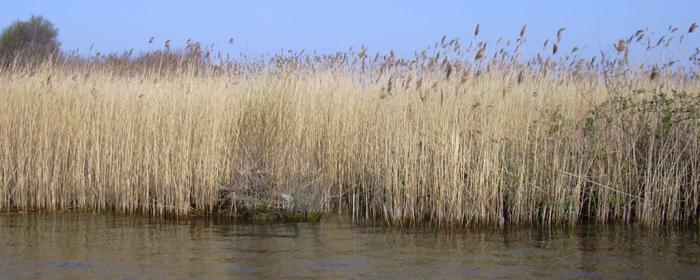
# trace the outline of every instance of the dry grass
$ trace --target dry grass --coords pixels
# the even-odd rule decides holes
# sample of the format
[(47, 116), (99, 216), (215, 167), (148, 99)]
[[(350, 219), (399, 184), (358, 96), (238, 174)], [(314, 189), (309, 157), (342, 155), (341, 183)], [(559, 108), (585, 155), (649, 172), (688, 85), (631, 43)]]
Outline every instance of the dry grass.
[(411, 61), (391, 55), (370, 57), (365, 49), (327, 56), (311, 56), (300, 53), (276, 56), (269, 60), (249, 60), (162, 69), (111, 62), (46, 63), (37, 68), (11, 66), (0, 73), (0, 209), (74, 209), (186, 215), (196, 213), (239, 213), (255, 207), (322, 212), (335, 211), (363, 220), (381, 220), (394, 225), (491, 225), (539, 223), (574, 223), (590, 219), (600, 222), (696, 223), (700, 214), (700, 82), (689, 74), (696, 70), (677, 65), (629, 66), (626, 51), (635, 44), (621, 40), (614, 47), (625, 52), (609, 58), (541, 57), (522, 62), (518, 52), (521, 45), (489, 48), (494, 57), (486, 57), (486, 42), (468, 50), (455, 41), (442, 40), (435, 52), (418, 54)]

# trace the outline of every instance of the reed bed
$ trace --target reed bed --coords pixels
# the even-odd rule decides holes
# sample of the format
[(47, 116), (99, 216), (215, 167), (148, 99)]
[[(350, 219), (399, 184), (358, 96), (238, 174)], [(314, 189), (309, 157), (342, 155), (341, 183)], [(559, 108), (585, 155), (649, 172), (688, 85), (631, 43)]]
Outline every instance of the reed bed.
[(127, 56), (55, 59), (30, 67), (14, 64), (2, 68), (0, 83), (0, 210), (25, 209), (107, 211), (160, 215), (239, 214), (261, 209), (350, 215), (358, 221), (380, 221), (396, 226), (424, 225), (449, 226), (597, 222), (602, 223), (687, 224), (700, 220), (700, 86), (697, 53), (689, 62), (642, 64), (628, 58), (631, 49), (653, 54), (668, 49), (672, 39), (652, 40), (643, 30), (611, 46), (610, 54), (579, 59), (576, 48), (567, 53), (560, 44), (563, 29), (545, 46), (545, 54), (526, 59), (520, 53), (525, 27), (516, 41), (490, 44), (478, 41), (478, 26), (472, 43), (463, 47), (459, 41), (445, 38), (430, 49), (406, 59), (392, 53), (371, 55), (365, 48), (327, 55), (294, 52), (259, 58), (213, 60), (196, 44), (196, 56), (168, 55), (168, 50), (131, 59)]

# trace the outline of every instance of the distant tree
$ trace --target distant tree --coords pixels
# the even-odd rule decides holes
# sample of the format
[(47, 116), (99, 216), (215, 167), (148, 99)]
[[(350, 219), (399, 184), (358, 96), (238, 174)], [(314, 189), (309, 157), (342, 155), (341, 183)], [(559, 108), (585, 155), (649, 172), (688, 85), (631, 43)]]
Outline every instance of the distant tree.
[(16, 21), (8, 27), (4, 29), (0, 37), (0, 58), (3, 58), (5, 62), (12, 61), (16, 59), (22, 59), (22, 62), (36, 61), (50, 57), (58, 53), (59, 43), (57, 39), (58, 31), (51, 22), (41, 16), (33, 16), (27, 21)]

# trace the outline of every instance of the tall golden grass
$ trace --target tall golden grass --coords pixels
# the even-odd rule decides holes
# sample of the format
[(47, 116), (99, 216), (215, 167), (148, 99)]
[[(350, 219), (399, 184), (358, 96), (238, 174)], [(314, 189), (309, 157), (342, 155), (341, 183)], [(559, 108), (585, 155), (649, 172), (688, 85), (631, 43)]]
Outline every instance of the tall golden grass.
[(541, 223), (575, 223), (585, 221), (660, 224), (697, 222), (700, 213), (700, 87), (696, 63), (633, 64), (628, 57), (628, 49), (649, 42), (648, 52), (655, 52), (659, 47), (639, 34), (611, 45), (612, 55), (594, 58), (578, 58), (575, 49), (570, 54), (550, 50), (530, 60), (519, 55), (525, 31), (524, 26), (516, 43), (491, 47), (482, 41), (463, 48), (458, 40), (443, 40), (432, 49), (408, 59), (391, 54), (370, 56), (366, 48), (330, 55), (285, 54), (267, 58), (197, 64), (162, 61), (158, 54), (143, 65), (130, 60), (48, 61), (36, 67), (6, 66), (0, 75), (0, 209), (72, 209), (182, 215), (243, 212), (259, 208), (342, 213), (360, 220), (382, 221), (399, 226), (424, 224), (466, 226)]

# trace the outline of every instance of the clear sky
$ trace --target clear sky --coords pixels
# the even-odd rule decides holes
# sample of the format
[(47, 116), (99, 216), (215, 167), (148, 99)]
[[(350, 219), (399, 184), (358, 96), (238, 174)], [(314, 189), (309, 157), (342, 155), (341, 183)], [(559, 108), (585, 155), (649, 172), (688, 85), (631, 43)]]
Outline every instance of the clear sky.
[[(499, 37), (516, 38), (522, 24), (528, 24), (527, 39), (531, 51), (540, 47), (545, 39), (554, 37), (557, 29), (567, 27), (560, 50), (586, 45), (587, 53), (597, 53), (602, 48), (610, 49), (613, 43), (641, 28), (646, 28), (658, 34), (664, 33), (670, 25), (678, 26), (685, 33), (692, 22), (700, 22), (700, 0), (614, 0), (547, 0), (459, 1), (455, 0), (403, 1), (356, 0), (352, 1), (315, 0), (307, 1), (157, 1), (153, 0), (99, 1), (76, 0), (72, 1), (25, 0), (20, 1), (5, 1), (0, 10), (0, 26), (4, 27), (19, 19), (26, 19), (33, 14), (45, 16), (59, 28), (59, 37), (63, 44), (63, 49), (80, 49), (84, 54), (91, 45), (103, 52), (131, 49), (144, 50), (160, 48), (166, 39), (171, 39), (180, 48), (188, 38), (208, 44), (213, 43), (220, 49), (233, 55), (243, 52), (250, 55), (277, 53), (280, 49), (315, 50), (322, 52), (342, 51), (352, 46), (368, 45), (371, 50), (386, 51), (393, 48), (400, 55), (408, 55), (432, 45), (445, 35), (451, 38), (461, 38), (462, 43), (471, 40), (475, 25), (480, 22), (482, 34), (479, 39), (493, 42)], [(688, 37), (683, 47), (689, 53), (700, 45), (700, 31)], [(146, 43), (151, 36), (157, 38), (153, 46)], [(235, 44), (229, 45), (227, 40), (235, 37)]]

